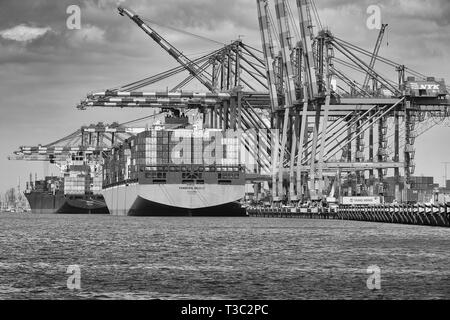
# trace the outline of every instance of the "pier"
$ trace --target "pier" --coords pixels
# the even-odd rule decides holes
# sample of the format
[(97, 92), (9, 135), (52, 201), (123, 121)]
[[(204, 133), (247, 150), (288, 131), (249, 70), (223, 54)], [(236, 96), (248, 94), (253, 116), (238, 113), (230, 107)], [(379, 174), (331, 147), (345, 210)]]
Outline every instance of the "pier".
[(302, 207), (275, 207), (253, 206), (247, 208), (248, 215), (254, 217), (281, 218), (325, 219), (346, 220), (370, 222), (391, 223), (417, 225), (443, 227), (450, 227), (450, 207), (446, 205), (435, 205), (417, 204), (413, 205), (403, 204), (388, 204), (384, 205), (364, 206), (354, 206), (342, 205), (332, 208), (324, 208), (316, 207), (312, 208)]

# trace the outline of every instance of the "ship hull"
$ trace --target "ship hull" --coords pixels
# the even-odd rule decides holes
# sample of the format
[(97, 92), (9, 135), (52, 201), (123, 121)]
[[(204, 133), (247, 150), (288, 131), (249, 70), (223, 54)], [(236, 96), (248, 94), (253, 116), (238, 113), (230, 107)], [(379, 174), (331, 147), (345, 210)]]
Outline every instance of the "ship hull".
[(37, 192), (26, 193), (25, 195), (30, 205), (32, 214), (108, 214), (109, 212), (102, 195), (74, 195), (52, 194)]
[(103, 189), (102, 193), (111, 214), (116, 215), (143, 216), (245, 216), (246, 212), (238, 202), (243, 196), (245, 191), (244, 186), (238, 185), (210, 185), (162, 184), (145, 184), (133, 183), (135, 184), (121, 185)]

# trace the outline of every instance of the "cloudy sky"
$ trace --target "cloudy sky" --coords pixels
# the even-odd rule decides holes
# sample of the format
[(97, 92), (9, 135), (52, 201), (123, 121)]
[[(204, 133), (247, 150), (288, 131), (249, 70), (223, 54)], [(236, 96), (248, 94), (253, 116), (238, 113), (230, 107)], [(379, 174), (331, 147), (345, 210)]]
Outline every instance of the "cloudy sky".
[[(6, 156), (20, 145), (33, 145), (48, 143), (76, 130), (82, 125), (101, 121), (108, 123), (115, 121), (123, 122), (148, 114), (145, 110), (90, 109), (85, 111), (76, 110), (75, 105), (89, 92), (125, 84), (178, 65), (165, 52), (127, 18), (118, 15), (116, 7), (118, 3), (159, 24), (185, 30), (226, 44), (240, 36), (249, 44), (260, 48), (255, 0), (154, 0), (150, 1), (140, 0), (0, 0), (0, 103), (1, 107), (0, 128), (0, 193), (10, 186), (16, 186), (20, 177), (23, 185), (30, 172), (40, 175), (53, 171), (46, 164), (8, 161)], [(450, 2), (446, 0), (382, 0), (378, 1), (316, 0), (322, 23), (341, 38), (371, 50), (379, 30), (369, 30), (366, 25), (368, 5), (380, 5), (383, 20), (389, 27), (380, 54), (427, 74), (445, 78), (450, 82)], [(417, 143), (417, 174), (435, 175), (438, 182), (442, 181), (444, 161), (450, 161), (448, 142), (450, 128), (442, 125), (421, 137)], [(187, 55), (192, 56), (221, 47), (217, 43), (187, 36), (167, 28), (154, 27)], [(67, 29), (67, 7), (77, 4), (81, 9), (81, 30)]]

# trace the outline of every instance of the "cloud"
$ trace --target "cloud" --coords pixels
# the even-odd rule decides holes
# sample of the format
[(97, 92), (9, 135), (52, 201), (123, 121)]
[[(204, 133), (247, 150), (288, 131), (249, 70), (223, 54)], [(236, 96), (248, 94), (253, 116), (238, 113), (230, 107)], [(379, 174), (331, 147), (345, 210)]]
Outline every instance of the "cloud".
[(20, 42), (26, 42), (31, 41), (43, 36), (48, 32), (52, 30), (50, 27), (38, 28), (40, 27), (32, 27), (22, 24), (9, 29), (4, 30), (0, 31), (0, 35), (5, 39), (12, 40)]
[(92, 43), (98, 43), (103, 42), (105, 34), (105, 31), (98, 27), (93, 25), (87, 24), (82, 26), (82, 28), (73, 32), (72, 40), (77, 44), (85, 42)]

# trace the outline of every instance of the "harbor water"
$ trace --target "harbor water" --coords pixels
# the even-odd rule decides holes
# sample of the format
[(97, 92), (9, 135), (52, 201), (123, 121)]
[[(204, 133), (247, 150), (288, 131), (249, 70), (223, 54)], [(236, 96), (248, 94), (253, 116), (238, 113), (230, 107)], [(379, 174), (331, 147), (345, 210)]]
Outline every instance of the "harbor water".
[[(34, 215), (27, 213), (0, 213), (0, 299), (437, 299), (450, 298), (450, 229), (446, 228), (333, 220), (279, 219), (274, 218), (174, 217), (130, 217), (103, 215)], [(67, 267), (76, 265), (80, 271), (80, 289), (69, 289), (67, 284), (70, 274)], [(380, 289), (370, 290), (368, 285), (374, 265), (379, 268)]]

